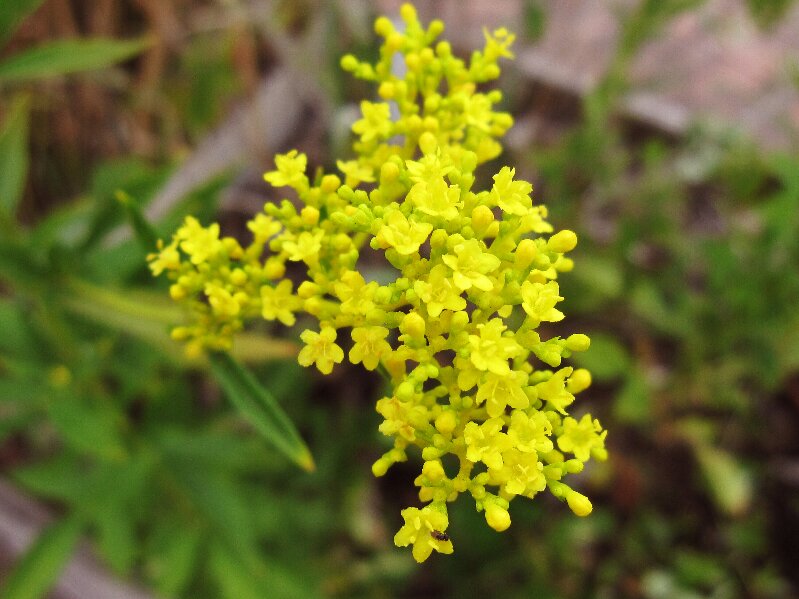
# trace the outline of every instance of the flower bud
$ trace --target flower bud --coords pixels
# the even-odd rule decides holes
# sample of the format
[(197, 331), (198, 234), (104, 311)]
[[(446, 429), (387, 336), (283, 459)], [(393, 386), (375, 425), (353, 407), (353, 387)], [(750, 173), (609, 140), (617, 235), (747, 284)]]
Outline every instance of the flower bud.
[(374, 462), (372, 466), (372, 472), (375, 477), (381, 477), (385, 475), (392, 463), (384, 456)]
[(410, 401), (413, 397), (415, 393), (414, 385), (408, 381), (404, 381), (398, 385), (395, 391), (396, 398), (402, 401)]
[(434, 154), (438, 148), (438, 142), (434, 134), (426, 130), (419, 138), (418, 144), (424, 155)]
[(187, 293), (185, 287), (177, 283), (170, 286), (169, 291), (170, 296), (173, 300), (178, 301), (186, 297)]
[(277, 260), (270, 260), (272, 259), (266, 261), (263, 271), (266, 278), (271, 280), (278, 279), (283, 277), (285, 273), (285, 265), (281, 261)]
[(399, 176), (400, 172), (399, 167), (393, 162), (385, 162), (381, 167), (380, 175), (381, 181), (386, 182), (391, 182), (396, 181)]
[(577, 236), (573, 231), (567, 230), (563, 230), (550, 237), (547, 243), (547, 249), (554, 252), (561, 253), (565, 253), (574, 249), (577, 244)]
[(374, 27), (375, 32), (379, 35), (385, 38), (389, 37), (394, 31), (394, 27), (390, 19), (384, 16), (380, 16), (375, 20)]
[(565, 342), (566, 347), (571, 351), (580, 352), (588, 350), (590, 346), (590, 339), (587, 335), (581, 334), (573, 334), (568, 337)]
[(519, 242), (515, 252), (515, 261), (518, 266), (524, 268), (531, 264), (538, 254), (538, 248), (533, 239), (524, 239)]
[(428, 478), (431, 483), (436, 483), (446, 478), (446, 474), (440, 460), (436, 459), (437, 460), (426, 461), (422, 469), (422, 474)]
[(321, 291), (318, 285), (310, 281), (303, 281), (297, 289), (297, 294), (300, 298), (305, 299), (318, 295)]
[(409, 312), (403, 319), (400, 325), (400, 331), (414, 339), (421, 339), (425, 333), (425, 321), (417, 312)]
[(451, 318), (451, 329), (455, 332), (463, 330), (467, 325), (469, 321), (469, 317), (467, 313), (463, 311), (454, 312)]
[(592, 511), (592, 505), (589, 499), (585, 496), (575, 491), (572, 490), (566, 493), (566, 500), (569, 507), (576, 516), (583, 517), (588, 516)]
[(494, 215), (490, 208), (484, 205), (478, 205), (472, 212), (472, 225), (475, 231), (481, 233), (487, 229), (490, 224), (494, 221)]
[(432, 249), (442, 248), (446, 247), (447, 243), (449, 237), (445, 229), (437, 229), (432, 232), (430, 239), (430, 245)]
[(332, 193), (337, 191), (341, 185), (341, 180), (337, 175), (333, 174), (329, 174), (324, 176), (323, 175), (320, 185), (321, 190), (325, 193)]
[(403, 3), (400, 9), (400, 16), (406, 23), (418, 20), (417, 19), (417, 13), (415, 7), (409, 3)]
[(485, 515), (486, 521), (490, 527), (499, 532), (506, 530), (511, 525), (511, 520), (508, 511), (497, 504), (492, 502), (485, 505)]
[(300, 214), (302, 220), (305, 225), (309, 226), (313, 226), (317, 224), (319, 219), (320, 214), (318, 209), (312, 206), (307, 206), (302, 209)]
[(351, 54), (347, 54), (342, 57), (340, 63), (342, 69), (347, 72), (352, 72), (356, 70), (359, 64), (358, 60)]
[(577, 369), (572, 373), (567, 382), (566, 388), (570, 393), (575, 394), (587, 389), (591, 384), (592, 380), (590, 372), (585, 369)]
[(454, 431), (457, 425), (457, 417), (454, 411), (449, 409), (444, 409), (435, 420), (435, 428), (444, 435), (449, 435)]

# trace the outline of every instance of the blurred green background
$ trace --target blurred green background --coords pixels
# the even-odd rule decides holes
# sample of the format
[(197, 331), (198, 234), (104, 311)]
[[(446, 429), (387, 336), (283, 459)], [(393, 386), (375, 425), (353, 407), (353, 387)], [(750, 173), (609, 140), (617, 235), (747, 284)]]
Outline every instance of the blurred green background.
[[(226, 400), (202, 361), (188, 362), (167, 334), (176, 317), (163, 283), (148, 275), (145, 248), (126, 225), (141, 206), (165, 238), (185, 213), (220, 221), (227, 234), (244, 234), (243, 222), (265, 202), (281, 199), (260, 179), (276, 152), (299, 146), (313, 164), (329, 169), (348, 154), (348, 129), (360, 99), (375, 93), (337, 68), (340, 55), (374, 56), (378, 45), (370, 27), (379, 5), (393, 10), (395, 2), (296, 0), (2, 0), (0, 11), (0, 581), (0, 597), (41, 597), (62, 577), (51, 597), (92, 599), (110, 596), (77, 587), (82, 570), (63, 567), (76, 550), (84, 564), (88, 549), (124, 598), (484, 597), (694, 599), (799, 597), (799, 173), (795, 131), (773, 145), (727, 117), (691, 119), (677, 131), (630, 109), (638, 61), (659, 44), (724, 1), (674, 0), (612, 3), (610, 60), (590, 85), (569, 85), (568, 75), (537, 81), (525, 67), (524, 50), (587, 26), (553, 18), (553, 1), (422, 3), (422, 15), (459, 16), (446, 33), (465, 56), (480, 44), (481, 14), (518, 32), (519, 64), (508, 63), (500, 85), (518, 124), (501, 159), (483, 169), (484, 179), (506, 163), (535, 182), (535, 200), (548, 205), (554, 227), (574, 229), (580, 237), (575, 270), (562, 278), (565, 319), (547, 333), (586, 332), (593, 346), (577, 363), (593, 371), (595, 385), (580, 400), (609, 430), (610, 461), (588, 467), (578, 487), (593, 499), (594, 514), (579, 520), (550, 496), (512, 505), (513, 526), (501, 535), (488, 528), (467, 499), (453, 505), (450, 530), (457, 552), (418, 565), (391, 542), (403, 507), (416, 504), (413, 483), (419, 464), (399, 464), (383, 479), (373, 479), (369, 466), (385, 449), (374, 407), (382, 382), (359, 368), (342, 365), (329, 378), (301, 369), (292, 358), (299, 329), (254, 330), (237, 351), (294, 420), (318, 463), (315, 473), (302, 472), (276, 453)], [(788, 0), (751, 0), (734, 4), (751, 36), (767, 40), (783, 26), (799, 34), (797, 7)], [(763, 59), (785, 75), (785, 98), (797, 98), (796, 47), (788, 45)], [(43, 531), (27, 553), (18, 555), (34, 527)]]

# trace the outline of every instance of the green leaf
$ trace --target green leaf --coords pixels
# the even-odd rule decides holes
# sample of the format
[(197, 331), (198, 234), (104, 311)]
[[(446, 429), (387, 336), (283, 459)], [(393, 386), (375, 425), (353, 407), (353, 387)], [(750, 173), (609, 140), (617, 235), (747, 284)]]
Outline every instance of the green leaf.
[(29, 166), (28, 145), (29, 115), (29, 102), (27, 97), (21, 96), (16, 99), (11, 108), (0, 132), (0, 223), (6, 222), (7, 226), (14, 222), (15, 213), (23, 194), (28, 173)]
[(2, 334), (0, 338), (0, 351), (7, 352), (11, 355), (33, 361), (39, 357), (39, 349), (36, 345), (26, 311), (20, 302), (5, 298), (0, 298), (0, 330)]
[(529, 43), (539, 41), (545, 31), (546, 23), (546, 12), (545, 8), (540, 0), (526, 0), (524, 7), (524, 32), (527, 38), (525, 42)]
[(72, 555), (81, 533), (82, 523), (79, 519), (73, 516), (52, 525), (43, 532), (12, 572), (1, 594), (4, 599), (38, 599), (44, 596), (54, 583)]
[(181, 596), (189, 583), (196, 566), (202, 537), (200, 528), (182, 527), (170, 531), (159, 539), (160, 543), (156, 551), (156, 572), (153, 577), (155, 581), (155, 587), (161, 596), (170, 597)]
[(81, 476), (80, 469), (73, 458), (62, 454), (47, 461), (40, 461), (34, 464), (15, 469), (12, 474), (15, 481), (21, 486), (41, 497), (69, 504), (76, 504), (81, 501), (84, 491), (84, 482)]
[(252, 510), (245, 498), (241, 487), (229, 476), (208, 471), (194, 464), (170, 460), (168, 464), (170, 472), (193, 507), (203, 516), (203, 520), (212, 525), (214, 537), (224, 538), (233, 546), (244, 552), (257, 554), (258, 550), (256, 531), (252, 521)]
[(704, 443), (699, 442), (694, 444), (697, 458), (709, 490), (718, 508), (731, 516), (741, 516), (748, 509), (751, 504), (754, 486), (751, 474), (730, 453)]
[(103, 459), (116, 460), (124, 457), (126, 452), (120, 439), (116, 414), (112, 409), (92, 405), (67, 391), (53, 392), (48, 411), (51, 420), (68, 445), (77, 451), (96, 456)]
[(217, 542), (210, 546), (209, 567), (210, 573), (219, 590), (219, 596), (225, 599), (261, 599), (266, 596), (282, 599), (315, 599), (321, 596), (315, 587), (313, 580), (273, 560), (266, 562), (262, 561), (250, 566), (224, 544)]
[(43, 0), (3, 0), (0, 4), (0, 46), (2, 46), (11, 36), (26, 17), (34, 11), (42, 4)]
[(117, 200), (125, 209), (129, 221), (137, 239), (144, 249), (148, 251), (154, 251), (160, 237), (152, 225), (146, 218), (142, 212), (137, 202), (129, 195), (122, 190), (118, 190), (115, 195)]
[(687, 333), (691, 326), (684, 317), (683, 313), (668, 305), (665, 301), (660, 290), (652, 281), (640, 281), (629, 293), (629, 301), (633, 312), (651, 326), (661, 332), (672, 335), (679, 335)]
[(254, 377), (251, 373), (227, 353), (216, 353), (210, 355), (211, 371), (226, 394), (244, 417), (252, 424), (259, 433), (281, 453), (304, 469), (311, 471), (315, 469), (314, 461), (310, 452), (291, 421), (270, 393)]
[(12, 56), (0, 64), (0, 83), (16, 82), (53, 77), (104, 68), (137, 55), (150, 45), (150, 41), (146, 38), (130, 40), (119, 40), (100, 38), (70, 39), (51, 42)]
[(40, 258), (35, 253), (33, 248), (0, 234), (0, 281), (7, 280), (17, 289), (22, 288), (31, 288), (39, 286), (50, 274)]
[(588, 369), (596, 381), (607, 381), (615, 379), (623, 375), (629, 367), (630, 357), (626, 348), (616, 338), (605, 334), (597, 333), (590, 335), (591, 341), (590, 348), (585, 352), (573, 355), (572, 360), (581, 367)]
[(125, 506), (119, 505), (107, 507), (96, 514), (95, 521), (97, 527), (98, 547), (104, 559), (117, 574), (126, 575), (130, 573), (136, 557), (136, 532), (134, 528), (135, 524)]
[[(117, 290), (110, 287), (100, 287), (84, 281), (72, 280), (67, 291), (60, 296), (61, 305), (68, 311), (102, 325), (120, 331), (144, 341), (157, 348), (177, 365), (196, 366), (204, 364), (203, 359), (189, 359), (170, 336), (169, 329), (184, 319), (183, 310), (162, 293), (138, 289)], [(246, 362), (261, 362), (289, 358), (296, 355), (297, 348), (294, 343), (253, 333), (244, 332), (237, 336), (236, 343), (232, 352), (234, 356)], [(0, 260), (0, 274), (3, 264)]]
[(633, 370), (622, 387), (614, 403), (614, 414), (618, 422), (634, 424), (645, 424), (651, 421), (652, 414), (651, 395), (648, 383), (644, 374), (637, 370)]
[(58, 245), (74, 247), (82, 237), (84, 237), (89, 226), (90, 219), (95, 209), (93, 201), (89, 198), (81, 198), (76, 201), (54, 207), (48, 214), (43, 216), (29, 232), (28, 238), (31, 247), (48, 248)]
[(217, 543), (212, 546), (209, 561), (210, 573), (216, 583), (219, 590), (219, 596), (225, 599), (262, 599), (263, 595), (258, 587), (257, 580), (252, 574), (248, 573), (239, 560), (234, 557), (223, 545)]

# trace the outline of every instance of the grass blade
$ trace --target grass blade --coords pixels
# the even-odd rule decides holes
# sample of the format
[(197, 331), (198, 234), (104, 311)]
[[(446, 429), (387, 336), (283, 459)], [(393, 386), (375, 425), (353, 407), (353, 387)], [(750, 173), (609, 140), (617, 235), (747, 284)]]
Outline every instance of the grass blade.
[(142, 247), (148, 251), (155, 251), (158, 241), (160, 237), (152, 225), (143, 214), (139, 205), (133, 198), (122, 190), (118, 190), (115, 195), (117, 200), (125, 209), (128, 219), (137, 239)]
[(74, 516), (51, 525), (42, 533), (16, 567), (9, 577), (5, 587), (0, 594), (5, 599), (38, 599), (44, 596), (54, 583), (72, 555), (81, 533), (82, 522)]
[(90, 39), (70, 39), (51, 42), (11, 56), (0, 64), (0, 82), (17, 82), (58, 76), (104, 68), (137, 55), (151, 44), (148, 39), (118, 40), (99, 38)]
[(24, 190), (29, 168), (28, 143), (29, 115), (29, 103), (26, 97), (20, 96), (13, 104), (0, 131), (0, 190), (0, 222), (4, 222), (9, 226), (14, 220), (16, 210)]
[(263, 387), (248, 370), (227, 353), (210, 354), (211, 371), (226, 394), (241, 413), (277, 450), (304, 469), (310, 471), (316, 468), (311, 454), (291, 421), (268, 390)]
[(0, 4), (0, 46), (2, 46), (11, 36), (26, 17), (34, 11), (42, 4), (43, 0), (3, 0)]

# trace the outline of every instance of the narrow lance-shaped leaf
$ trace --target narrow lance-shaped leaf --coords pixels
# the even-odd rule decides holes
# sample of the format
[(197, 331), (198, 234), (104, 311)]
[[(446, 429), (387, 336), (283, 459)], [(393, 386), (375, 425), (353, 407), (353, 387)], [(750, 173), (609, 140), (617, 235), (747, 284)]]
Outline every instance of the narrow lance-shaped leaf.
[(226, 394), (241, 413), (275, 448), (301, 467), (309, 471), (315, 468), (314, 462), (310, 452), (291, 421), (268, 390), (263, 387), (248, 370), (228, 354), (219, 352), (210, 355), (211, 371)]
[(159, 237), (158, 233), (144, 215), (136, 201), (129, 195), (122, 190), (118, 190), (115, 195), (117, 201), (125, 208), (126, 214), (137, 239), (144, 249), (151, 251), (155, 250)]
[(0, 3), (0, 47), (8, 40), (25, 18), (35, 10), (42, 4), (43, 0), (3, 0)]
[[(188, 367), (203, 365), (203, 360), (188, 358), (170, 338), (169, 328), (182, 319), (183, 314), (180, 308), (160, 293), (141, 289), (116, 289), (99, 287), (84, 281), (72, 280), (59, 298), (61, 305), (69, 312), (86, 318), (104, 326), (123, 332), (157, 347), (177, 364)], [(254, 333), (244, 332), (238, 336), (233, 355), (245, 362), (262, 362), (293, 357), (297, 352), (297, 346), (290, 341)], [(0, 251), (0, 275), (2, 271), (2, 251)]]
[(82, 523), (77, 517), (73, 516), (52, 525), (42, 533), (8, 578), (5, 586), (0, 594), (5, 599), (38, 599), (44, 596), (54, 583), (72, 555), (81, 533)]
[(0, 63), (0, 82), (16, 82), (51, 77), (104, 68), (137, 55), (151, 44), (148, 39), (120, 40), (97, 38), (88, 39), (69, 39), (50, 42), (14, 55)]
[(0, 222), (9, 225), (13, 222), (16, 210), (23, 193), (29, 166), (28, 148), (29, 108), (28, 98), (20, 95), (13, 104), (0, 131)]

